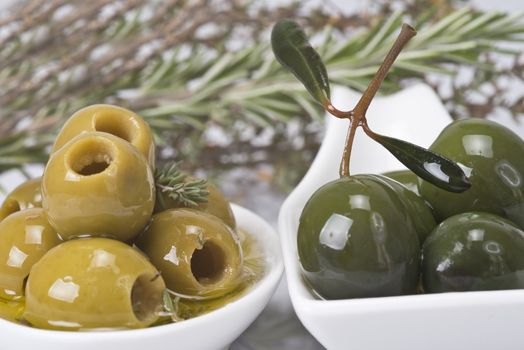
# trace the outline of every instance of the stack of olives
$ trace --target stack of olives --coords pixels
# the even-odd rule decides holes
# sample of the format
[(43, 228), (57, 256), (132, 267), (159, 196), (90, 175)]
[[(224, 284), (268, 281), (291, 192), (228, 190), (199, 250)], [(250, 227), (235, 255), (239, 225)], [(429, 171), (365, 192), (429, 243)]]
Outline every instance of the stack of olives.
[[(342, 111), (331, 105), (329, 81), (326, 68), (319, 55), (310, 45), (304, 32), (296, 22), (283, 19), (274, 26), (271, 37), (273, 51), (278, 61), (301, 81), (313, 98), (335, 117), (349, 120), (349, 128), (340, 168), (340, 178), (324, 185), (311, 196), (301, 213), (297, 236), (298, 255), (305, 280), (321, 298), (335, 299), (388, 296), (424, 292), (464, 291), (524, 288), (524, 169), (524, 142), (511, 131), (493, 122), (475, 119), (457, 121), (446, 127), (429, 149), (374, 132), (367, 123), (366, 111), (397, 56), (417, 31), (405, 23), (398, 37), (361, 98), (351, 111)], [(361, 128), (367, 136), (379, 143), (412, 171), (390, 173), (386, 176), (369, 174), (349, 175), (350, 159), (356, 128)]]
[(442, 189), (427, 181), (422, 180), (409, 170), (387, 173), (383, 175), (354, 175), (326, 184), (314, 193), (302, 212), (298, 234), (298, 251), (305, 278), (322, 298), (333, 299), (398, 295), (422, 292), (474, 291), (524, 288), (524, 195), (524, 161), (520, 159), (524, 151), (524, 141), (510, 130), (494, 122), (480, 119), (467, 119), (454, 122), (445, 128), (429, 148), (457, 162), (466, 171), (472, 187), (462, 193), (453, 193)]
[(21, 185), (8, 195), (0, 210), (0, 302), (26, 304), (21, 319), (38, 328), (68, 330), (142, 328), (161, 322), (162, 315), (167, 316), (166, 294), (172, 305), (171, 295), (198, 301), (221, 297), (239, 287), (243, 278), (243, 251), (230, 205), (217, 188), (203, 181), (205, 199), (190, 208), (176, 200), (180, 193), (172, 193), (170, 188), (155, 183), (155, 147), (151, 130), (141, 117), (131, 111), (111, 105), (93, 105), (77, 111), (64, 125), (56, 140), (42, 178), (31, 180)]

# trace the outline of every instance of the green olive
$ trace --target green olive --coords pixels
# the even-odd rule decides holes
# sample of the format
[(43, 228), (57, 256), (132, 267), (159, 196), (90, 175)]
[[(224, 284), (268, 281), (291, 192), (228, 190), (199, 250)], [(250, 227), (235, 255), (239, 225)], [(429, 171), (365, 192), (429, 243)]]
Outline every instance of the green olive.
[(173, 292), (189, 296), (204, 297), (217, 297), (223, 295), (236, 287), (240, 281), (243, 261), (241, 247), (238, 237), (231, 229), (215, 216), (191, 209), (171, 209), (154, 215), (151, 223), (143, 234), (138, 238), (136, 245), (147, 255), (162, 274), (168, 288)]
[(416, 289), (419, 276), (419, 243), (414, 222), (401, 196), (385, 177), (373, 175), (356, 175), (335, 180), (323, 186), (314, 193), (304, 207), (300, 219), (297, 240), (299, 257), (305, 279), (320, 296), (327, 299), (353, 298), (386, 296), (413, 293)]
[(437, 224), (434, 217), (431, 206), (421, 197), (413, 191), (401, 183), (386, 176), (376, 175), (385, 183), (392, 187), (400, 195), (399, 197), (404, 203), (405, 209), (410, 215), (415, 227), (419, 239), (419, 243), (422, 245), (425, 240), (433, 230)]
[(125, 140), (129, 142), (139, 150), (145, 157), (152, 168), (154, 169), (155, 163), (155, 148), (153, 136), (149, 125), (137, 114), (127, 109), (116, 106), (104, 104), (95, 104), (79, 110), (72, 115), (64, 125), (56, 139), (52, 151), (54, 153), (73, 138), (82, 133), (99, 131), (109, 133)]
[(16, 212), (0, 222), (0, 298), (11, 300), (15, 300), (19, 299), (24, 295), (25, 281), (33, 265), (50, 249), (60, 243), (60, 239), (55, 230), (51, 227), (46, 218), (42, 208), (33, 208)]
[(162, 278), (154, 267), (141, 252), (121, 242), (104, 238), (82, 238), (65, 242), (52, 249), (35, 264), (27, 281), (26, 296), (26, 307), (24, 318), (34, 326), (47, 329), (70, 330), (109, 328), (144, 328), (155, 322), (162, 307), (162, 296), (165, 286)]
[(15, 188), (5, 199), (0, 209), (0, 221), (1, 221), (10, 214), (23, 210), (31, 208), (38, 208), (42, 207), (41, 184), (41, 178), (36, 178), (27, 181)]
[(450, 217), (441, 223), (432, 233), (423, 245), (422, 273), (425, 292), (477, 291), (482, 290), (515, 289), (524, 288), (524, 232), (508, 220), (492, 214), (477, 212), (469, 212)]
[(429, 201), (435, 211), (438, 220), (441, 221), (453, 215), (471, 211), (478, 211), (487, 212), (508, 218), (524, 229), (524, 157), (524, 143), (521, 138), (510, 130), (494, 122), (480, 119), (467, 119), (453, 122), (445, 128), (431, 146), (431, 150), (443, 155), (458, 163), (463, 168), (471, 183), (471, 188), (462, 193), (453, 193), (442, 190), (425, 181), (420, 182), (419, 189), (422, 196)]
[(124, 241), (128, 241), (142, 231), (151, 217), (155, 200), (154, 179), (151, 170), (142, 154), (127, 142), (110, 134), (98, 132), (84, 133), (74, 138), (52, 155), (45, 169), (42, 182), (43, 206), (51, 224), (64, 239), (80, 236), (107, 236)]
[(4, 300), (0, 299), (0, 318), (12, 322), (19, 323), (22, 318), (24, 310), (25, 304), (24, 302), (20, 301)]
[[(214, 185), (208, 182), (206, 184), (208, 193), (207, 202), (199, 204), (195, 209), (211, 214), (219, 218), (234, 230), (236, 229), (236, 221), (230, 204), (220, 190)], [(157, 199), (157, 205), (154, 212), (159, 212), (166, 209), (183, 208), (183, 205), (169, 197), (167, 193), (162, 193), (162, 201), (163, 205), (158, 204), (159, 199)]]
[(383, 175), (396, 181), (400, 183), (412, 191), (419, 195), (418, 188), (418, 184), (419, 180), (418, 176), (413, 173), (412, 171), (408, 170), (400, 170), (398, 171), (394, 171), (383, 173)]

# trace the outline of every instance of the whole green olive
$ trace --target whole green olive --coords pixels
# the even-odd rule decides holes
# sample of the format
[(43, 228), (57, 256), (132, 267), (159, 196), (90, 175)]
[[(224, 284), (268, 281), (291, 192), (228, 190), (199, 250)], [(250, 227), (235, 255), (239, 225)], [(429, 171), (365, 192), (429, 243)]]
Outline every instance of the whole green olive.
[(415, 175), (412, 171), (408, 170), (401, 170), (397, 171), (394, 171), (383, 173), (383, 175), (396, 181), (400, 183), (412, 191), (419, 195), (418, 186), (419, 179), (417, 175)]
[(338, 179), (323, 186), (314, 193), (304, 207), (300, 219), (297, 238), (298, 252), (304, 276), (318, 294), (324, 298), (331, 299), (373, 297), (407, 294), (415, 291), (419, 277), (419, 259), (420, 249), (414, 222), (398, 192), (384, 177), (373, 175), (356, 175)]
[(376, 175), (386, 184), (394, 188), (399, 195), (405, 206), (405, 210), (409, 213), (414, 224), (419, 239), (419, 243), (422, 245), (425, 240), (433, 230), (437, 224), (431, 207), (422, 197), (401, 183), (390, 178), (384, 175)]
[(494, 122), (480, 119), (467, 119), (453, 122), (444, 129), (429, 149), (447, 157), (456, 162), (463, 168), (471, 183), (471, 188), (460, 194), (444, 191), (425, 181), (420, 182), (419, 189), (422, 196), (429, 201), (435, 211), (438, 221), (463, 212), (476, 211), (488, 212), (508, 218), (522, 228), (524, 228), (524, 157), (524, 143), (521, 138), (510, 130)]
[(60, 243), (60, 239), (55, 230), (51, 227), (46, 218), (42, 208), (30, 208), (12, 214), (0, 222), (0, 298), (11, 300), (17, 300), (24, 296), (25, 281), (33, 265), (50, 249)]
[[(199, 203), (197, 207), (193, 208), (218, 217), (234, 230), (236, 229), (236, 223), (234, 215), (232, 211), (231, 206), (221, 191), (216, 186), (209, 182), (206, 182), (206, 189), (208, 192), (207, 201), (203, 203)], [(182, 208), (184, 206), (167, 195), (169, 194), (162, 192), (162, 198), (157, 198), (157, 204), (155, 208), (155, 212), (159, 212), (167, 209)], [(162, 199), (162, 206), (158, 203)]]
[(26, 293), (26, 309), (23, 317), (34, 326), (39, 328), (63, 330), (78, 330), (108, 328), (140, 328), (149, 326), (157, 320), (162, 307), (162, 297), (165, 286), (162, 278), (154, 267), (141, 252), (121, 242), (104, 238), (82, 238), (65, 242), (50, 250), (33, 266), (27, 282)]
[(150, 258), (152, 262), (162, 274), (167, 286), (171, 291), (188, 296), (205, 297), (217, 297), (223, 295), (236, 287), (240, 281), (243, 262), (242, 251), (238, 237), (230, 228), (215, 216), (199, 211), (191, 209), (170, 209), (153, 216), (151, 223), (143, 234), (136, 240), (136, 245)]
[(41, 177), (29, 180), (21, 184), (8, 194), (0, 208), (0, 222), (9, 215), (18, 211), (30, 208), (38, 208), (42, 207), (41, 182)]
[(524, 288), (524, 281), (522, 277), (524, 273), (524, 232), (508, 220), (492, 214), (479, 212), (469, 212), (450, 217), (441, 223), (428, 238), (423, 246), (422, 271), (424, 290), (430, 292), (472, 291), (485, 290), (512, 289)]
[(72, 115), (64, 125), (56, 138), (52, 151), (54, 153), (73, 138), (82, 133), (99, 131), (108, 133), (121, 138), (129, 142), (139, 150), (145, 157), (152, 168), (154, 169), (155, 163), (155, 146), (153, 136), (150, 127), (140, 116), (133, 112), (124, 108), (112, 105), (104, 104), (95, 104), (79, 110)]
[(51, 224), (64, 239), (80, 236), (106, 236), (125, 241), (129, 240), (141, 232), (148, 222), (152, 214), (155, 199), (154, 180), (151, 170), (142, 154), (127, 142), (111, 134), (96, 132), (92, 133), (84, 133), (74, 138), (52, 155), (45, 169), (42, 182), (43, 206)]

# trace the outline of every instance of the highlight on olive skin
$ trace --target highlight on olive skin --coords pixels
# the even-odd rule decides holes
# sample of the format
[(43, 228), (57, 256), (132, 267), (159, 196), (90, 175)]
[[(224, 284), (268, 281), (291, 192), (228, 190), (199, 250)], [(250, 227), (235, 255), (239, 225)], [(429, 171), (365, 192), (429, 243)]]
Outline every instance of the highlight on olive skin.
[[(154, 169), (154, 143), (149, 126), (137, 114), (119, 107), (107, 105), (93, 105), (78, 111), (66, 123), (57, 139), (42, 177), (27, 181), (8, 194), (0, 209), (0, 318), (19, 324), (43, 329), (74, 331), (135, 329), (178, 322), (211, 312), (239, 298), (264, 275), (265, 261), (254, 238), (244, 231), (236, 232), (236, 223), (231, 206), (217, 187), (180, 170), (179, 162), (171, 161), (163, 165), (163, 169)], [(243, 248), (248, 254), (244, 265)]]
[(415, 292), (419, 277), (419, 260), (420, 250), (414, 217), (418, 213), (413, 209), (409, 209), (399, 193), (382, 177), (375, 175), (355, 175), (330, 182), (316, 191), (307, 202), (301, 214), (297, 239), (297, 247), (303, 275), (317, 294), (324, 298), (335, 299), (373, 297), (410, 294)]
[(48, 329), (71, 330), (141, 328), (148, 327), (156, 321), (162, 308), (162, 296), (166, 286), (155, 268), (141, 252), (119, 241), (103, 238), (82, 238), (66, 242), (47, 252), (33, 268), (27, 282), (26, 293), (26, 307), (24, 318), (35, 327)]
[(140, 233), (149, 220), (153, 211), (155, 199), (154, 178), (146, 160), (131, 144), (111, 134), (95, 132), (81, 134), (71, 140), (52, 155), (45, 169), (42, 184), (43, 206), (51, 224), (64, 239), (86, 235), (111, 237), (125, 242)]
[(470, 211), (482, 211), (505, 217), (516, 223), (519, 227), (524, 228), (524, 200), (522, 194), (524, 190), (524, 142), (517, 134), (505, 127), (493, 121), (477, 119), (456, 120), (444, 129), (429, 148), (440, 153), (461, 164), (468, 172), (472, 185), (469, 190), (461, 194), (457, 194), (444, 191), (425, 181), (419, 182), (419, 191), (433, 206), (440, 221), (454, 215)]
[(9, 215), (19, 211), (31, 208), (38, 208), (42, 207), (41, 182), (41, 177), (28, 180), (21, 184), (8, 194), (0, 208), (0, 222)]
[(33, 265), (50, 249), (59, 244), (61, 241), (57, 233), (49, 224), (41, 208), (33, 208), (17, 212), (12, 214), (0, 222), (0, 299), (11, 300), (16, 300), (20, 299), (24, 296), (25, 282)]
[(195, 297), (218, 297), (232, 290), (238, 285), (241, 276), (243, 260), (241, 247), (237, 236), (230, 228), (215, 216), (193, 209), (170, 209), (154, 215), (150, 224), (146, 230), (138, 239), (135, 244), (147, 255), (162, 274), (167, 286), (172, 292)]
[[(276, 23), (271, 34), (272, 49), (278, 62), (289, 71), (302, 83), (313, 99), (334, 117), (348, 120), (348, 131), (339, 168), (339, 179), (324, 184), (310, 197), (301, 213), (297, 235), (297, 249), (303, 277), (315, 296), (326, 299), (360, 298), (390, 296), (415, 293), (420, 280), (419, 261), (421, 246), (436, 225), (431, 202), (427, 203), (416, 191), (417, 177), (426, 181), (443, 193), (452, 192), (459, 198), (473, 186), (461, 165), (439, 153), (399, 139), (377, 133), (368, 125), (366, 114), (373, 99), (401, 51), (417, 33), (409, 24), (403, 24), (399, 34), (360, 99), (352, 110), (339, 110), (331, 102), (328, 72), (320, 56), (309, 43), (305, 33), (298, 23), (286, 18)], [(400, 176), (401, 183), (384, 176), (368, 174), (350, 175), (350, 163), (354, 140), (358, 127), (368, 137), (381, 145), (412, 172), (388, 174), (394, 177)], [(401, 182), (411, 187), (415, 190), (408, 189)]]
[(524, 270), (524, 232), (516, 226), (513, 222), (493, 214), (480, 212), (468, 212), (453, 216), (443, 221), (430, 235), (423, 246), (422, 272), (424, 289), (428, 293), (443, 292), (472, 291), (508, 289), (524, 289), (524, 282), (521, 277)]
[(148, 124), (137, 114), (124, 108), (112, 105), (104, 104), (95, 104), (79, 110), (72, 115), (64, 125), (57, 137), (52, 150), (52, 154), (57, 151), (68, 142), (75, 137), (85, 132), (105, 132), (111, 134), (131, 143), (135, 147), (144, 155), (153, 170), (155, 166), (155, 147), (152, 133)]

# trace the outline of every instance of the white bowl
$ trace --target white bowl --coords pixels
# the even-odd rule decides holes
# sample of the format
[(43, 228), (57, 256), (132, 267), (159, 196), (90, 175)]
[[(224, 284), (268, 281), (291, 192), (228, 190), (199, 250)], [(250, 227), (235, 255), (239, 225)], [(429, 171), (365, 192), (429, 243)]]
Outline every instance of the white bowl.
[[(524, 290), (433, 294), (344, 300), (317, 300), (302, 282), (297, 252), (296, 240), (299, 217), (306, 202), (314, 191), (327, 182), (337, 178), (339, 164), (347, 128), (347, 122), (328, 116), (326, 134), (321, 147), (309, 171), (300, 183), (284, 202), (279, 215), (279, 228), (289, 291), (293, 305), (302, 323), (317, 340), (328, 349), (406, 350), (411, 349), (439, 350), (444, 349), (524, 349), (524, 337), (519, 337), (524, 317)], [(380, 132), (427, 147), (451, 119), (435, 93), (428, 86), (418, 85), (388, 97), (374, 99), (368, 114), (369, 125)], [(387, 171), (401, 169), (402, 165), (385, 150), (368, 139), (358, 137), (355, 144), (351, 164), (351, 173), (379, 173)], [(346, 89), (335, 89), (333, 97), (335, 106), (351, 108), (360, 95)]]
[(178, 323), (137, 330), (133, 330), (98, 332), (72, 332), (43, 330), (20, 325), (0, 319), (0, 350), (6, 350), (14, 349), (21, 350), (47, 349), (60, 350), (80, 350), (95, 349), (106, 350), (186, 349), (199, 350), (224, 349), (231, 343), (251, 324), (264, 308), (273, 294), (281, 278), (283, 267), (278, 237), (272, 227), (260, 217), (248, 210), (233, 204), (233, 211), (235, 215), (238, 227), (256, 238), (263, 250), (266, 264), (266, 272), (262, 279), (248, 290), (246, 294), (239, 299), (213, 312), (188, 320)]

